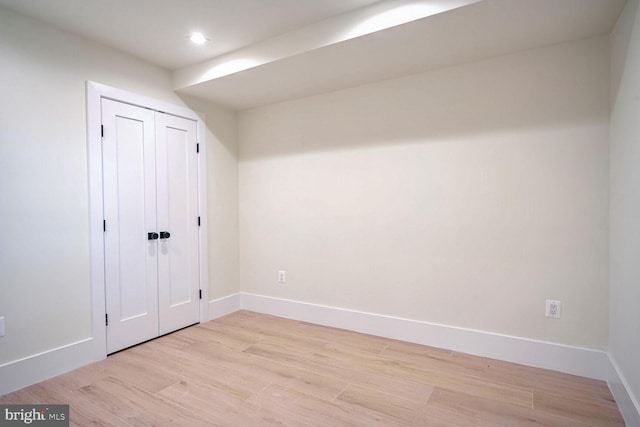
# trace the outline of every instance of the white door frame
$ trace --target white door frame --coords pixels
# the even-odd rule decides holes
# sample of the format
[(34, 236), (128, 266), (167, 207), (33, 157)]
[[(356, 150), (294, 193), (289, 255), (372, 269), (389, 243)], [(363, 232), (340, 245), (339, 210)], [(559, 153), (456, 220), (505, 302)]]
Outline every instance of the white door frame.
[(208, 322), (208, 270), (206, 164), (205, 126), (203, 117), (197, 113), (186, 108), (91, 81), (86, 82), (88, 166), (89, 186), (91, 286), (93, 357), (95, 361), (105, 359), (107, 354), (105, 315), (105, 281), (103, 215), (103, 173), (102, 168), (101, 99), (105, 98), (162, 112), (197, 121), (197, 140), (199, 144), (200, 154), (198, 158), (198, 204), (201, 221), (199, 229), (199, 275), (202, 298), (200, 302), (200, 322)]

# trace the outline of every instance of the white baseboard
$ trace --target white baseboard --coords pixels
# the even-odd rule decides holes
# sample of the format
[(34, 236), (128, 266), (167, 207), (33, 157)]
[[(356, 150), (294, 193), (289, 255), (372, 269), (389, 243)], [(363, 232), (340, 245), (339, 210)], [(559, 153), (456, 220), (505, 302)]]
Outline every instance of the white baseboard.
[(215, 300), (209, 301), (208, 306), (208, 319), (211, 320), (233, 313), (241, 308), (241, 293), (237, 293), (224, 297)]
[(477, 355), (535, 367), (543, 368), (600, 380), (607, 380), (607, 354), (601, 351), (498, 334), (370, 313), (251, 294), (243, 293), (241, 297), (241, 307), (248, 310), (369, 334)]
[(4, 364), (0, 366), (0, 395), (8, 393), (86, 365), (93, 362), (94, 348), (93, 338), (87, 339)]
[(626, 426), (631, 427), (640, 427), (640, 404), (636, 396), (633, 394), (613, 357), (609, 354), (608, 361), (608, 377), (607, 381), (614, 398), (625, 421)]

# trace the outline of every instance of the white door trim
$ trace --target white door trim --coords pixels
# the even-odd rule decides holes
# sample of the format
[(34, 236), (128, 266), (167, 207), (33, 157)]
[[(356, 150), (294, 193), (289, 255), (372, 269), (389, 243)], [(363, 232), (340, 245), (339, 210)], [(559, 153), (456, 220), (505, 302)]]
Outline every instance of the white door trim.
[(198, 203), (201, 221), (199, 232), (199, 274), (202, 297), (200, 304), (200, 322), (208, 322), (208, 278), (207, 213), (205, 128), (203, 116), (189, 109), (87, 80), (86, 87), (88, 167), (89, 187), (90, 242), (92, 318), (93, 356), (94, 361), (105, 359), (107, 354), (105, 315), (105, 280), (103, 218), (103, 185), (101, 119), (101, 99), (105, 98), (154, 110), (197, 121), (197, 135), (200, 151), (198, 162)]

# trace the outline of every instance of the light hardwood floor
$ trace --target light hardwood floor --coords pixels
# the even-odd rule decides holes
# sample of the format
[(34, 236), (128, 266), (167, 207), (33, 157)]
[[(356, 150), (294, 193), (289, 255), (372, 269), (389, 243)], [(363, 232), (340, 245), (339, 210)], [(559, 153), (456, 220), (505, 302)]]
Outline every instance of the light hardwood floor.
[(604, 382), (428, 347), (245, 311), (240, 311), (211, 322), (191, 327), (113, 355), (102, 361), (0, 397), (0, 403), (70, 403), (71, 425), (140, 426), (265, 426), (280, 425), (303, 426), (499, 426), (543, 425), (548, 426), (623, 426), (624, 422), (607, 386)]

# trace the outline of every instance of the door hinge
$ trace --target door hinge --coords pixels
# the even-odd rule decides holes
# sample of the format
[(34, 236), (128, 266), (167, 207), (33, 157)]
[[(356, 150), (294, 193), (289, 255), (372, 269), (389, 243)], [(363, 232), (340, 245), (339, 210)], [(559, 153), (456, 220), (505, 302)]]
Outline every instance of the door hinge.
[(106, 232), (106, 220), (103, 220), (103, 232)]
[(202, 291), (200, 288), (199, 293), (199, 299), (202, 299)]
[(108, 326), (108, 315), (109, 314), (105, 313), (105, 325)]
[(196, 152), (199, 153), (199, 143), (197, 143), (196, 146)]
[(201, 226), (201, 218), (199, 215), (197, 219), (198, 226)]
[(101, 137), (104, 137), (104, 127), (105, 126), (101, 125)]

